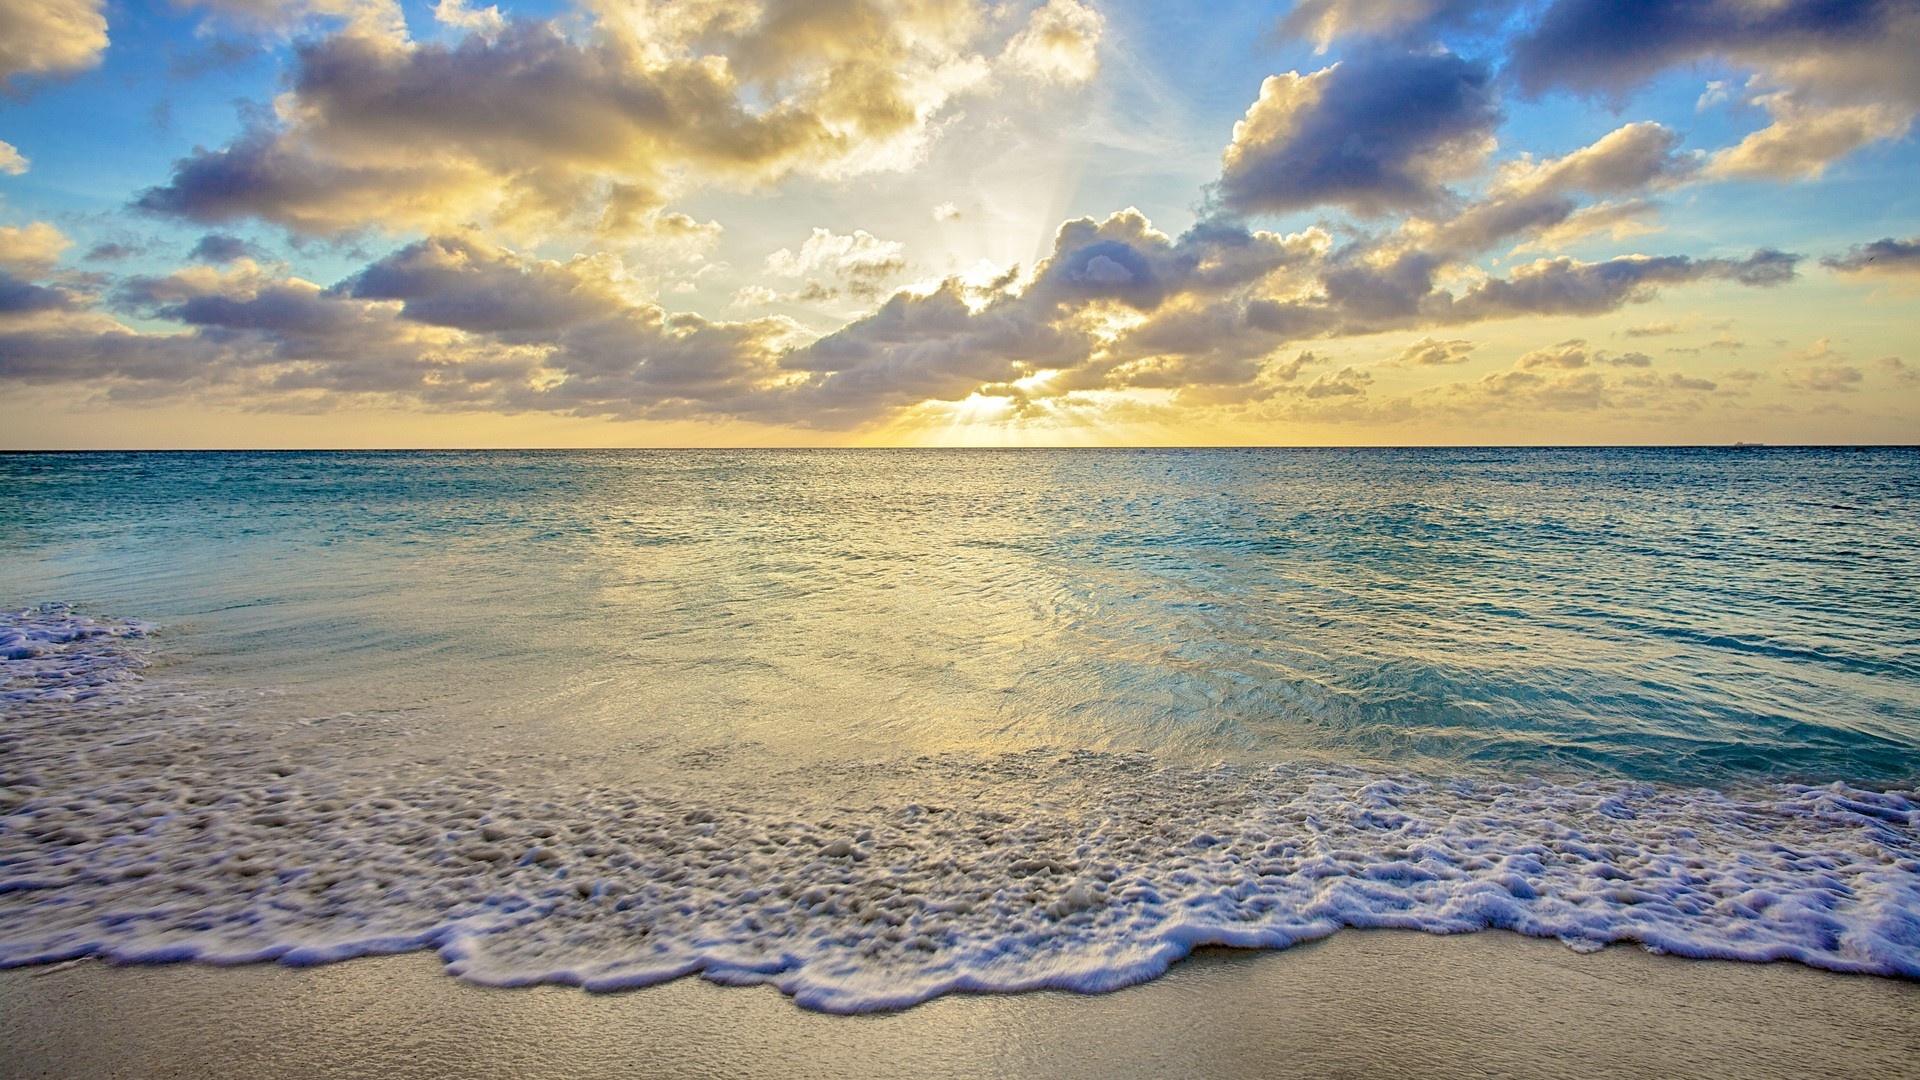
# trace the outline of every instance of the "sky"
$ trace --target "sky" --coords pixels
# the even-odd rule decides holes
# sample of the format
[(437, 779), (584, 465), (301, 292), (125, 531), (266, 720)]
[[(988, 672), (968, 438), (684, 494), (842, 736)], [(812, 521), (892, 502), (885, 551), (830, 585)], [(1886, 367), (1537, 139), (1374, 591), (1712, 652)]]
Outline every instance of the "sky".
[(1304, 0), (1300, 3), (906, 0), (558, 0), (479, 7), (471, 0), (0, 0), (0, 448), (970, 445), (1311, 445), (1920, 443), (1920, 0)]

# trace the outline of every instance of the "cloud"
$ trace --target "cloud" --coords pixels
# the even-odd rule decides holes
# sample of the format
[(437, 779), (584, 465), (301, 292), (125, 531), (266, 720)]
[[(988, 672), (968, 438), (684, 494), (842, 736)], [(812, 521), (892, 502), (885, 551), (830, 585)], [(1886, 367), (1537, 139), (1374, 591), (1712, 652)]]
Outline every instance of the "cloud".
[(103, 242), (95, 245), (82, 256), (85, 261), (96, 262), (118, 261), (144, 253), (144, 248), (135, 244), (116, 242)]
[(1739, 144), (1715, 152), (1706, 170), (1710, 176), (1788, 180), (1819, 177), (1830, 162), (1869, 142), (1898, 137), (1909, 128), (1913, 112), (1881, 103), (1826, 107), (1810, 106), (1783, 92), (1755, 99), (1771, 113), (1772, 124), (1745, 137)]
[(737, 289), (727, 304), (731, 307), (742, 308), (764, 306), (782, 302), (784, 298), (782, 293), (762, 285), (750, 284)]
[(0, 226), (0, 267), (27, 273), (43, 272), (53, 266), (72, 242), (58, 229), (47, 222), (33, 222), (23, 226)]
[(1302, 388), (1303, 396), (1312, 399), (1335, 397), (1363, 396), (1374, 378), (1369, 374), (1349, 366), (1335, 372), (1323, 373)]
[[(1311, 38), (1322, 47), (1341, 36), (1418, 46), (1463, 37), (1481, 43), (1490, 33), (1507, 59), (1501, 75), (1531, 97), (1559, 90), (1622, 99), (1627, 92), (1673, 68), (1716, 61), (1752, 72), (1744, 87), (1748, 101), (1770, 111), (1771, 124), (1714, 156), (1711, 175), (1793, 179), (1818, 175), (1826, 164), (1864, 144), (1902, 135), (1920, 108), (1920, 70), (1911, 60), (1920, 50), (1920, 8), (1906, 0), (1636, 0), (1624, 5), (1613, 0), (1409, 0), (1303, 0), (1278, 25), (1283, 36)], [(1713, 80), (1695, 105), (1700, 110), (1733, 98), (1728, 80)]]
[(1713, 57), (1755, 70), (1751, 101), (1769, 110), (1771, 124), (1713, 157), (1713, 175), (1790, 179), (1818, 175), (1827, 163), (1862, 145), (1903, 134), (1920, 106), (1920, 78), (1911, 59), (1920, 49), (1920, 9), (1899, 0), (1866, 0), (1856, 3), (1796, 0), (1752, 4), (1743, 0), (1639, 0), (1629, 14), (1606, 0), (1555, 0), (1513, 44), (1511, 71), (1524, 90), (1537, 93), (1553, 87), (1618, 94), (1671, 67)]
[(1596, 365), (1607, 365), (1616, 367), (1645, 368), (1652, 366), (1652, 359), (1644, 353), (1636, 352), (1613, 354), (1603, 350), (1592, 350), (1584, 339), (1570, 339), (1553, 346), (1529, 351), (1518, 358), (1513, 369), (1523, 371), (1541, 369), (1573, 370)]
[(1597, 314), (1649, 299), (1658, 285), (1713, 279), (1730, 279), (1750, 286), (1776, 286), (1792, 279), (1798, 257), (1765, 249), (1745, 259), (1693, 259), (1683, 256), (1623, 256), (1596, 263), (1585, 263), (1565, 257), (1538, 260), (1515, 269), (1507, 279), (1491, 279), (1474, 287), (1445, 307), (1447, 316), (1454, 319), (1477, 319), (1556, 314)]
[(246, 241), (237, 237), (216, 233), (210, 233), (202, 236), (191, 250), (188, 257), (195, 261), (211, 263), (225, 263), (252, 254), (254, 248)]
[(1465, 419), (1560, 412), (1690, 412), (1700, 407), (1701, 396), (1720, 389), (1715, 380), (1678, 372), (1651, 371), (1651, 360), (1636, 352), (1613, 358), (1586, 350), (1585, 342), (1574, 340), (1524, 354), (1511, 368), (1487, 373), (1477, 380), (1450, 383), (1417, 391), (1408, 398), (1381, 404), (1437, 416), (1453, 415)]
[(1920, 383), (1920, 370), (1907, 364), (1899, 356), (1885, 356), (1874, 361), (1874, 366), (1896, 381), (1907, 384)]
[(932, 216), (935, 221), (944, 222), (960, 220), (964, 214), (951, 200), (939, 204), (932, 208)]
[(1889, 276), (1920, 275), (1920, 236), (1910, 240), (1885, 238), (1863, 245), (1855, 245), (1843, 256), (1822, 258), (1822, 265), (1841, 273), (1877, 276)]
[(414, 43), (355, 28), (297, 43), (287, 92), (227, 147), (197, 149), (176, 163), (171, 179), (135, 200), (142, 209), (211, 225), (252, 216), (308, 235), (334, 235), (361, 229), (444, 231), (484, 222), (513, 235), (540, 235), (558, 229), (636, 238), (658, 230), (665, 204), (692, 185), (749, 188), (796, 175), (839, 177), (906, 166), (932, 136), (934, 116), (957, 94), (989, 84), (998, 69), (975, 50), (992, 30), (992, 13), (976, 0), (932, 0), (885, 11), (862, 0), (765, 0), (758, 4), (596, 8), (583, 22), (510, 20), (496, 33), (470, 33), (451, 42)]
[(1540, 368), (1574, 369), (1588, 366), (1589, 354), (1584, 340), (1574, 339), (1552, 347), (1534, 350), (1522, 355), (1514, 365), (1517, 370), (1528, 370)]
[(434, 9), (434, 18), (442, 24), (486, 35), (498, 34), (505, 26), (505, 20), (497, 6), (493, 5), (478, 9), (470, 7), (465, 0), (439, 0)]
[(102, 0), (9, 0), (0, 6), (0, 84), (11, 82), (21, 76), (69, 74), (96, 66), (109, 42)]
[(1888, 2), (1828, 3), (1821, 0), (1790, 0), (1761, 4), (1729, 0), (1636, 0), (1629, 11), (1608, 0), (1555, 0), (1514, 42), (1513, 63), (1517, 80), (1530, 92), (1558, 86), (1582, 90), (1616, 90), (1642, 82), (1668, 67), (1709, 55), (1794, 61), (1862, 48), (1890, 27), (1903, 23), (1901, 4)]
[(1488, 15), (1497, 17), (1502, 4), (1471, 0), (1299, 0), (1276, 27), (1281, 38), (1312, 40), (1321, 53), (1336, 39), (1349, 36), (1397, 38), (1410, 32), (1416, 35), (1436, 26), (1470, 24)]
[(1216, 192), (1222, 207), (1238, 214), (1271, 213), (1335, 205), (1366, 215), (1435, 206), (1448, 196), (1443, 183), (1472, 174), (1491, 150), (1500, 113), (1489, 72), (1480, 64), (1449, 54), (1376, 52), (1304, 76), (1294, 72), (1267, 78), (1255, 103), (1235, 126)]
[(21, 278), (7, 270), (0, 270), (0, 318), (68, 308), (75, 305), (76, 299), (73, 293), (61, 288), (44, 286)]
[(881, 282), (904, 271), (906, 264), (903, 245), (896, 241), (883, 241), (860, 229), (848, 235), (834, 234), (828, 229), (815, 227), (797, 251), (784, 247), (766, 257), (764, 271), (774, 276), (795, 278), (815, 274), (823, 274), (841, 280), (856, 295), (871, 296), (877, 294)]
[(202, 8), (221, 21), (255, 31), (284, 34), (317, 22), (341, 23), (347, 32), (359, 37), (399, 43), (407, 39), (407, 30), (403, 13), (397, 0), (174, 0), (179, 6)]
[(1409, 367), (1452, 365), (1466, 362), (1477, 345), (1467, 340), (1453, 340), (1441, 341), (1428, 337), (1409, 345), (1388, 363), (1392, 366)]
[(1469, 394), (1508, 406), (1522, 405), (1533, 409), (1558, 411), (1601, 408), (1611, 404), (1607, 381), (1600, 373), (1586, 372), (1545, 375), (1532, 371), (1512, 369), (1488, 374), (1470, 388)]
[[(192, 80), (216, 71), (237, 69), (261, 59), (267, 55), (269, 44), (255, 37), (223, 36), (205, 38), (192, 47), (172, 49), (168, 64), (168, 73), (177, 78)], [(155, 126), (165, 130), (171, 123), (171, 104), (162, 100), (153, 107)]]
[[(1758, 286), (1790, 279), (1796, 257), (1765, 250), (1745, 259), (1627, 256), (1592, 264), (1561, 257), (1518, 267), (1506, 278), (1479, 278), (1457, 293), (1437, 285), (1442, 262), (1418, 252), (1335, 251), (1318, 231), (1284, 237), (1218, 221), (1203, 222), (1177, 238), (1158, 232), (1135, 210), (1099, 220), (1080, 219), (1061, 226), (1052, 250), (1023, 289), (1007, 282), (982, 290), (951, 279), (928, 294), (897, 294), (877, 311), (785, 356), (783, 367), (808, 374), (792, 393), (801, 413), (826, 424), (850, 424), (930, 399), (959, 401), (974, 393), (1018, 393), (1026, 400), (1104, 390), (1165, 389), (1215, 402), (1268, 396), (1300, 375), (1278, 352), (1292, 342), (1542, 315), (1593, 315), (1651, 298), (1661, 286), (1720, 279)], [(1468, 343), (1427, 339), (1403, 353), (1400, 363), (1464, 358)], [(1643, 369), (1652, 363), (1644, 354), (1593, 352), (1578, 341), (1580, 364)], [(1331, 380), (1318, 393), (1333, 396)]]
[(23, 175), (29, 170), (31, 162), (12, 145), (4, 141), (0, 141), (0, 172), (9, 175)]
[(1789, 371), (1784, 377), (1786, 384), (1796, 390), (1818, 393), (1854, 393), (1864, 378), (1864, 372), (1856, 366), (1843, 364), (1824, 364), (1802, 369)]
[[(33, 275), (50, 273), (65, 239), (49, 226), (3, 233), (14, 250), (0, 334), (0, 379), (87, 384), (111, 399), (223, 401), (251, 408), (310, 409), (364, 402), (393, 406), (636, 418), (729, 417), (824, 428), (854, 428), (927, 403), (993, 396), (1022, 416), (1118, 391), (1161, 391), (1168, 408), (1231, 408), (1262, 401), (1346, 417), (1412, 406), (1367, 402), (1372, 376), (1353, 366), (1313, 373), (1306, 341), (1545, 314), (1591, 314), (1648, 298), (1661, 286), (1716, 279), (1760, 285), (1790, 277), (1794, 258), (1765, 251), (1744, 259), (1626, 256), (1593, 264), (1561, 257), (1518, 267), (1504, 278), (1470, 275), (1448, 288), (1434, 258), (1355, 245), (1340, 250), (1318, 229), (1285, 236), (1215, 219), (1171, 237), (1131, 210), (1062, 225), (1049, 255), (1030, 272), (949, 279), (928, 290), (894, 294), (869, 314), (815, 340), (784, 318), (724, 322), (661, 309), (611, 254), (550, 259), (513, 251), (472, 232), (436, 234), (395, 249), (330, 286), (298, 279), (243, 254), (220, 266), (190, 266), (164, 276), (128, 276), (103, 298)], [(1560, 409), (1686, 391), (1637, 352), (1613, 355), (1575, 339), (1531, 354), (1472, 394)], [(888, 242), (820, 230), (775, 265), (805, 274), (892, 265)], [(1472, 347), (1466, 340), (1428, 336), (1401, 352), (1400, 365), (1459, 363)], [(135, 331), (112, 312), (126, 312), (173, 329)], [(808, 276), (805, 289), (833, 289)]]
[(1644, 231), (1627, 225), (1652, 208), (1643, 200), (1582, 206), (1578, 195), (1629, 196), (1676, 185), (1692, 177), (1699, 169), (1698, 155), (1680, 152), (1678, 134), (1653, 121), (1626, 124), (1591, 144), (1562, 157), (1536, 162), (1527, 158), (1506, 162), (1496, 170), (1482, 197), (1465, 205), (1453, 216), (1434, 223), (1418, 223), (1411, 231), (1412, 239), (1427, 251), (1450, 255), (1472, 254), (1517, 237), (1532, 236), (1545, 247), (1568, 243), (1599, 230)]
[(1050, 0), (1046, 5), (1032, 12), (1027, 26), (1007, 44), (1005, 55), (1010, 63), (1044, 80), (1080, 84), (1090, 80), (1098, 71), (1098, 47), (1105, 20), (1091, 7), (1072, 0)]
[(147, 319), (177, 323), (174, 332), (137, 332), (76, 296), (8, 279), (0, 284), (0, 380), (85, 383), (107, 396), (148, 401), (185, 396), (261, 408), (298, 409), (363, 401), (391, 406), (514, 412), (533, 410), (600, 416), (746, 415), (766, 406), (759, 401), (786, 378), (775, 362), (796, 330), (783, 319), (721, 324), (624, 296), (618, 267), (602, 256), (562, 262), (529, 257), (467, 237), (434, 237), (405, 247), (332, 287), (285, 276), (243, 257), (224, 268), (189, 267), (168, 275), (127, 277), (112, 294), (112, 302)]
[(355, 299), (400, 301), (402, 319), (479, 333), (544, 331), (613, 315), (629, 305), (624, 298), (619, 261), (608, 255), (578, 257), (568, 263), (527, 258), (472, 237), (440, 236), (413, 243), (374, 263), (341, 284), (338, 291)]
[(1651, 323), (1637, 325), (1628, 327), (1624, 332), (1627, 337), (1636, 338), (1673, 335), (1682, 332), (1683, 328), (1680, 324), (1670, 321), (1659, 321)]

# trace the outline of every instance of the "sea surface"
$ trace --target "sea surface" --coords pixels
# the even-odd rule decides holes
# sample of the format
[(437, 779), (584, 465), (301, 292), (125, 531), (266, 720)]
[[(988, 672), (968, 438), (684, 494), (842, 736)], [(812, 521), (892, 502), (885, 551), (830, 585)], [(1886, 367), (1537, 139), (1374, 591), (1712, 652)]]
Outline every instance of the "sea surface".
[(1516, 930), (1588, 950), (1627, 940), (1661, 951), (1920, 977), (1920, 451), (1707, 448), (1538, 450), (936, 450), (0, 454), (0, 967), (68, 960), (321, 963), (369, 953), (433, 949), (469, 981), (624, 989), (696, 972), (721, 983), (772, 984), (809, 1008), (848, 1012), (905, 1006), (951, 990), (1111, 989), (1152, 977), (1201, 943), (1278, 948), (1352, 926)]

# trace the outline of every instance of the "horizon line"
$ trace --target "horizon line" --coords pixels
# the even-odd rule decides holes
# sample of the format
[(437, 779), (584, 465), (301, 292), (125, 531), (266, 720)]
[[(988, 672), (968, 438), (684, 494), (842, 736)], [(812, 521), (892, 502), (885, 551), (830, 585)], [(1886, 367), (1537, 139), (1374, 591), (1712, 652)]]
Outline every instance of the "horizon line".
[(1920, 442), (1778, 443), (1544, 443), (1424, 444), (1415, 443), (1343, 444), (1142, 444), (1068, 445), (738, 445), (533, 446), (515, 447), (455, 446), (375, 447), (324, 447), (302, 446), (260, 447), (158, 447), (0, 448), (1, 455), (75, 454), (294, 453), (576, 453), (716, 451), (724, 452), (871, 451), (1070, 451), (1143, 450), (1625, 450), (1732, 449), (1763, 450), (1804, 449), (1920, 449)]

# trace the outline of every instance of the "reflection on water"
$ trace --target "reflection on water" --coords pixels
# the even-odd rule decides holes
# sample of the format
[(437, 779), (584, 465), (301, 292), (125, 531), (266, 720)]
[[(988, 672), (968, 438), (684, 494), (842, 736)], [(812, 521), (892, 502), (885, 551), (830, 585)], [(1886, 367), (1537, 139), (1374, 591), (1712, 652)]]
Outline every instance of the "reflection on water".
[(0, 604), (77, 601), (88, 611), (160, 623), (171, 674), (284, 694), (287, 709), (431, 713), (434, 736), (592, 751), (642, 743), (747, 761), (831, 761), (959, 750), (1145, 750), (1171, 763), (1321, 761), (1418, 769), (1714, 781), (1756, 775), (1899, 783), (1920, 773), (1920, 455), (1905, 451), (858, 451), (0, 455)]
[(1198, 944), (1280, 948), (1350, 927), (1515, 930), (1589, 950), (1633, 940), (1664, 951), (1920, 978), (1920, 807), (1910, 792), (1920, 755), (1914, 453), (1647, 451), (757, 452), (3, 456), (0, 468), (0, 967), (69, 959), (317, 962), (428, 947), (470, 981), (622, 989), (700, 972), (717, 983), (774, 985), (804, 1006), (842, 1012), (902, 1007), (955, 990), (1110, 989), (1153, 977)]

